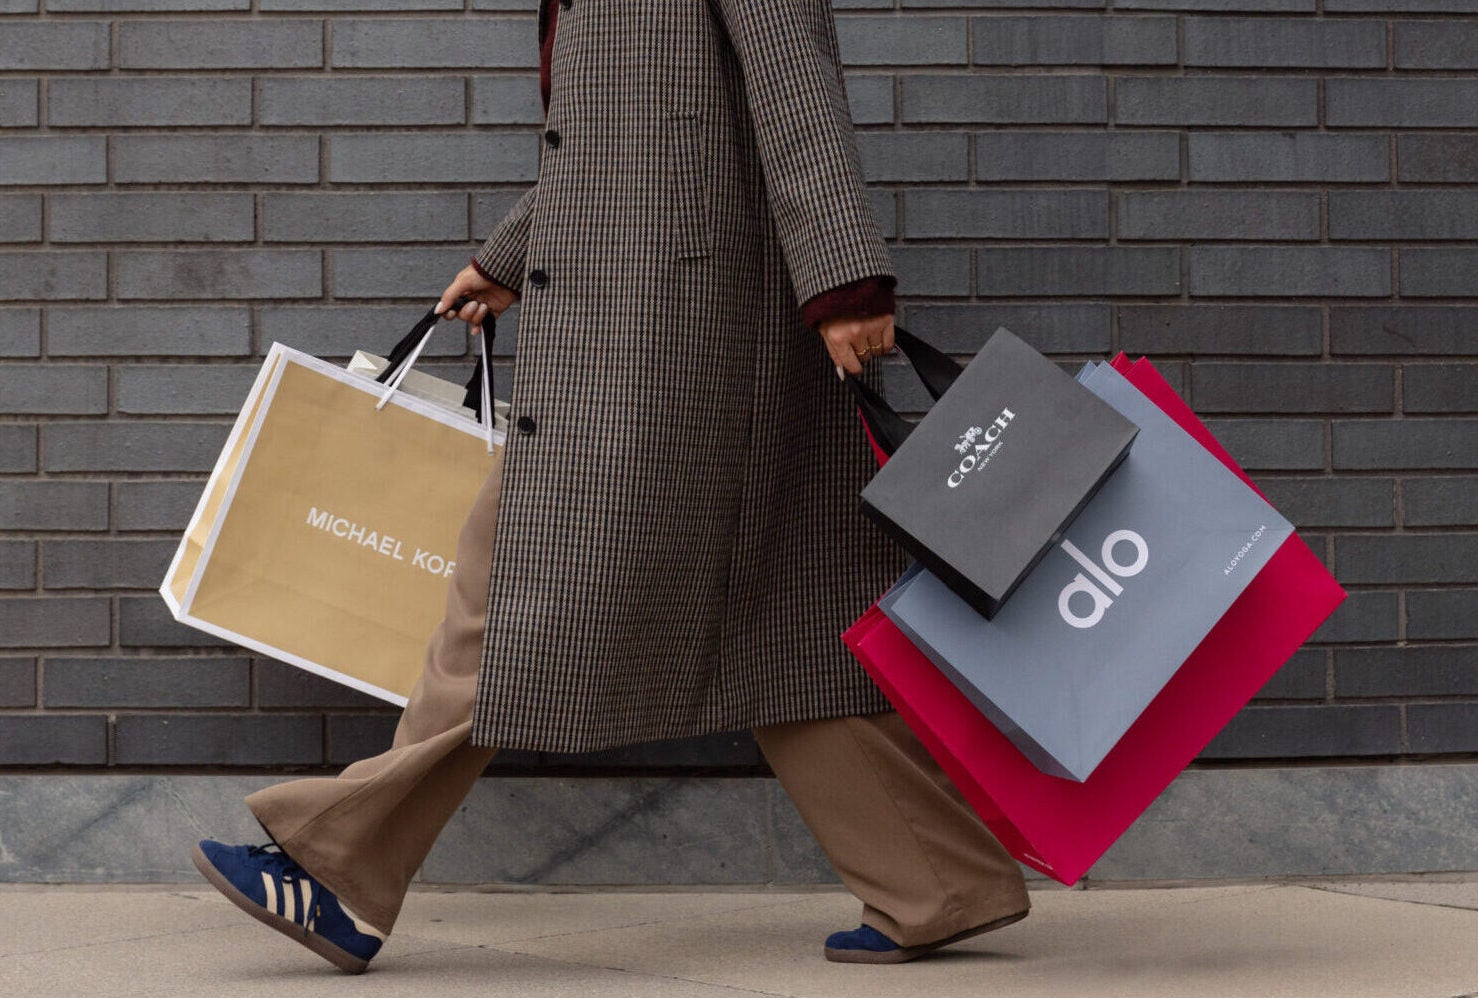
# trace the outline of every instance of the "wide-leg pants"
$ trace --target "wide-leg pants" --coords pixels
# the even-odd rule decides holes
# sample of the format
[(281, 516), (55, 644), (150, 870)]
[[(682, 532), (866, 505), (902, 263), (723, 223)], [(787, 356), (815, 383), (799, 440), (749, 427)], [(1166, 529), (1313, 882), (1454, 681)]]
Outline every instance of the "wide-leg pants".
[[(444, 618), (427, 645), (423, 672), (407, 701), (388, 751), (350, 764), (336, 776), (295, 779), (251, 793), (245, 803), (280, 847), (337, 895), (351, 913), (383, 934), (392, 929), (411, 881), (437, 837), (498, 750), (470, 745), (469, 736), (479, 667), (502, 465), (498, 458), (461, 532)], [(933, 941), (1030, 907), (1021, 871), (895, 712), (759, 726), (752, 730), (767, 761), (847, 888), (863, 903), (862, 920), (904, 946)]]

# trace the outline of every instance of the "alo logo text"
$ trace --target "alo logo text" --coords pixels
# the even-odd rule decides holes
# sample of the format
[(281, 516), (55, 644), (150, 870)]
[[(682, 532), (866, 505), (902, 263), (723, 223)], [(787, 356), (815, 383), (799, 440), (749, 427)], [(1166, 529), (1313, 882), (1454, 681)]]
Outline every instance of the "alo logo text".
[(1009, 408), (1003, 408), (1000, 415), (987, 427), (971, 426), (961, 436), (954, 448), (958, 453), (965, 455), (948, 477), (947, 483), (950, 488), (958, 487), (964, 480), (965, 475), (984, 466), (989, 460), (989, 455), (984, 452), (990, 451), (1015, 415)]
[[(1071, 626), (1082, 629), (1091, 628), (1101, 621), (1106, 611), (1123, 591), (1123, 587), (1115, 580), (1136, 576), (1147, 566), (1149, 555), (1147, 541), (1139, 534), (1127, 528), (1111, 532), (1103, 542), (1100, 553), (1101, 567), (1095, 563), (1069, 540), (1064, 539), (1060, 545), (1098, 584), (1080, 572), (1059, 594), (1058, 605), (1060, 615)], [(1073, 597), (1080, 593), (1088, 596), (1093, 601), (1093, 608), (1086, 616), (1075, 613), (1071, 605)], [(1116, 561), (1116, 548), (1121, 544), (1132, 546), (1134, 553), (1134, 559), (1127, 564)]]

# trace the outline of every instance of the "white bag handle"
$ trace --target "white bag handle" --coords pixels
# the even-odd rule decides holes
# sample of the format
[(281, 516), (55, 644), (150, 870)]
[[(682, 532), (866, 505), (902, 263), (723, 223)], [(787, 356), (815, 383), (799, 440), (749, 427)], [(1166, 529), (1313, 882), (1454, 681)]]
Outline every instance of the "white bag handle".
[[(387, 385), (375, 407), (377, 412), (384, 407), (418, 359), (443, 316), (433, 308), (425, 314), (391, 352), (385, 368), (375, 380)], [(481, 326), (480, 345), (480, 356), (474, 377), (479, 380), (480, 421), (484, 427), (488, 453), (492, 455), (494, 447), (495, 414), (493, 408), (490, 367), (490, 342), (494, 334), (495, 316), (490, 313)], [(448, 310), (454, 312), (471, 300), (464, 296), (458, 298)], [(470, 396), (472, 388), (470, 383), (467, 390)]]

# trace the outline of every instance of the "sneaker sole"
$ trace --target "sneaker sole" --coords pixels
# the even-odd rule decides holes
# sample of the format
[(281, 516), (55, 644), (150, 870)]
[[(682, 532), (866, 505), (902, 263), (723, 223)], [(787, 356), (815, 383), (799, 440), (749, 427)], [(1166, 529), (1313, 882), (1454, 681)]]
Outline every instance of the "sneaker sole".
[(1024, 910), (964, 931), (934, 942), (884, 951), (875, 951), (856, 949), (835, 949), (827, 946), (824, 950), (826, 959), (832, 962), (870, 964), (889, 964), (907, 962), (947, 945), (1013, 924), (1025, 918), (1030, 910)]
[(256, 903), (237, 888), (217, 870), (197, 843), (192, 851), (191, 858), (197, 868), (209, 883), (240, 908), (255, 918), (301, 944), (348, 973), (355, 974), (364, 973), (370, 961), (355, 956), (321, 936), (288, 919), (277, 914)]

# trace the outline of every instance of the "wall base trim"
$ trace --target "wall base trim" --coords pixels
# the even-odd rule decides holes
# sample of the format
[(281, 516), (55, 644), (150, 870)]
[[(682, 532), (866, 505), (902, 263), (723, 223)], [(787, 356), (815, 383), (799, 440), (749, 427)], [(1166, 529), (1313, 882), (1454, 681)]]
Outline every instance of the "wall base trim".
[[(482, 779), (438, 840), (418, 879), (425, 883), (559, 885), (739, 885), (835, 883), (833, 871), (775, 780), (766, 778), (612, 778), (494, 777)], [(1305, 876), (1382, 875), (1478, 870), (1478, 763), (1200, 770), (1184, 773), (1090, 872), (1088, 880), (1121, 882)], [(200, 878), (188, 859), (189, 847), (201, 837), (255, 843), (264, 837), (241, 798), (283, 777), (214, 775), (104, 775), (29, 774), (0, 776), (0, 883), (194, 883)]]

